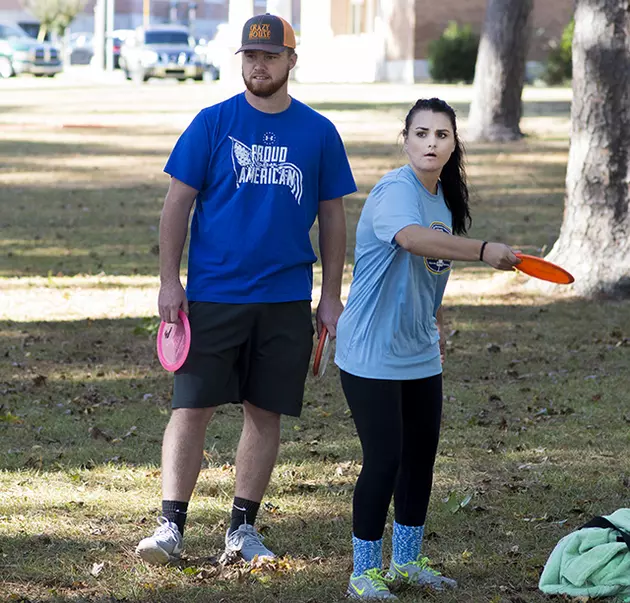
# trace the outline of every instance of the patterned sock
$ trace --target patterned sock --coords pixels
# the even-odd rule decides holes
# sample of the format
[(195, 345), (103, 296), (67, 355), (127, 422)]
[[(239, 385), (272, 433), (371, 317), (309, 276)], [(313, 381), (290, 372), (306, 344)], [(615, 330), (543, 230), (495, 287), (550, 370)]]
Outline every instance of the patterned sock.
[(187, 514), (188, 502), (164, 500), (162, 502), (162, 515), (168, 520), (176, 524), (182, 536), (183, 536)]
[(392, 541), (393, 549), (392, 559), (397, 565), (401, 565), (415, 561), (419, 558), (421, 553), (424, 530), (424, 526), (406, 526), (394, 522), (393, 535)]
[(369, 569), (375, 568), (382, 569), (382, 539), (371, 541), (362, 540), (353, 535), (352, 541), (353, 543), (353, 551), (354, 567), (353, 576), (357, 577)]
[(256, 519), (257, 513), (259, 509), (260, 503), (237, 497), (234, 497), (231, 515), (231, 520), (229, 532), (232, 533), (242, 525), (244, 524), (253, 525)]

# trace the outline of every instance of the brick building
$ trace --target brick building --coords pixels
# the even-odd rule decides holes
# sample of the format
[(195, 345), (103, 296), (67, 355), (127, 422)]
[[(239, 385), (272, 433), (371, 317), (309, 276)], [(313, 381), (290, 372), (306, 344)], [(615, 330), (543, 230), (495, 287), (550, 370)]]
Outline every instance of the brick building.
[[(471, 25), (478, 33), (482, 27), (488, 0), (347, 0), (301, 0), (301, 25), (302, 45), (300, 56), (298, 78), (304, 81), (387, 81), (410, 82), (426, 79), (428, 75), (427, 60), (429, 42), (439, 37), (450, 21)], [(534, 0), (532, 41), (528, 58), (529, 68), (544, 59), (548, 51), (550, 40), (557, 40), (573, 14), (574, 0)]]
[[(212, 36), (220, 23), (229, 23), (229, 38), (234, 39), (233, 46), (238, 46), (241, 24), (251, 15), (268, 11), (280, 14), (292, 22), (300, 39), (298, 68), (295, 77), (300, 81), (371, 82), (376, 81), (411, 82), (426, 79), (428, 44), (440, 35), (450, 21), (469, 24), (477, 31), (481, 30), (488, 0), (326, 0), (150, 0), (151, 23), (167, 23), (176, 14), (178, 22), (194, 25), (195, 35)], [(571, 17), (575, 0), (534, 0), (533, 33), (529, 56), (530, 66), (545, 58), (550, 40), (557, 40)], [(142, 24), (144, 0), (115, 0), (115, 28), (133, 28)], [(34, 20), (22, 7), (19, 0), (0, 0), (0, 20)], [(71, 31), (92, 31), (94, 26), (94, 0), (89, 0), (83, 12), (71, 26)], [(194, 14), (194, 23), (189, 23), (189, 17)]]

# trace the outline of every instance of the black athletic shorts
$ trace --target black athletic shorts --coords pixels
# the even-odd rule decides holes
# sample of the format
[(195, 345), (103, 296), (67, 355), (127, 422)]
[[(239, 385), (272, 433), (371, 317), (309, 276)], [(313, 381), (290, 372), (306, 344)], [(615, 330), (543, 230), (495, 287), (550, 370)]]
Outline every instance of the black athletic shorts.
[(301, 412), (304, 389), (313, 343), (313, 329), (310, 300), (280, 303), (232, 304), (201, 302), (189, 302), (189, 318), (191, 329), (191, 347), (185, 363), (175, 374), (172, 408), (200, 408), (215, 407), (226, 403), (247, 401), (260, 408), (280, 414), (299, 416)]

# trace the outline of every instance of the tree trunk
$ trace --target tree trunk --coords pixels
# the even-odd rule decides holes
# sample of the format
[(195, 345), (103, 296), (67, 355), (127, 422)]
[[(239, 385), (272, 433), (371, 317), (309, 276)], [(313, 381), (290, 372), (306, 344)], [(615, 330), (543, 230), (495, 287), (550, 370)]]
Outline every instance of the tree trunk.
[(573, 97), (571, 114), (572, 130), (566, 182), (567, 186), (564, 217), (560, 237), (547, 258), (571, 270), (576, 279), (572, 289), (580, 296), (630, 297), (630, 153), (628, 145), (630, 140), (630, 0), (577, 0), (573, 46)]
[(498, 141), (518, 140), (522, 135), (519, 124), (521, 116), (521, 97), (525, 78), (526, 58), (529, 46), (531, 27), (530, 18), (533, 6), (533, 0), (488, 0), (485, 23), (480, 42), (475, 71), (473, 99), (470, 110), (467, 138), (471, 140)]

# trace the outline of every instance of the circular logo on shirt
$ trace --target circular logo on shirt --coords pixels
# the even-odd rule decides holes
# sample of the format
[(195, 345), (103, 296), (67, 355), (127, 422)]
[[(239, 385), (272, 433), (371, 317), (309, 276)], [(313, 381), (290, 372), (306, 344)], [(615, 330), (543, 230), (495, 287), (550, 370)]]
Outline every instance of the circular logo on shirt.
[(271, 132), (266, 132), (263, 137), (263, 143), (267, 145), (272, 145), (276, 143), (277, 142), (277, 138), (275, 133)]
[[(432, 258), (425, 258), (425, 265), (429, 272), (438, 275), (443, 274), (451, 269), (451, 260), (438, 259)], [(451, 230), (445, 223), (436, 221), (436, 222), (431, 223), (430, 228), (442, 232), (449, 234), (453, 234)]]

